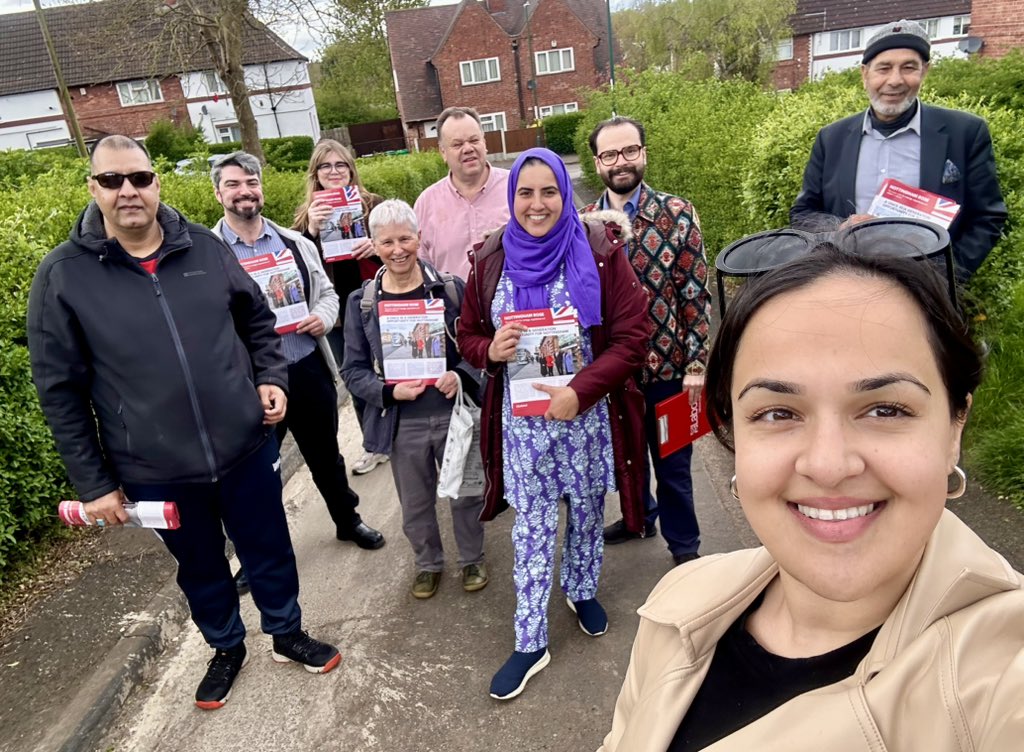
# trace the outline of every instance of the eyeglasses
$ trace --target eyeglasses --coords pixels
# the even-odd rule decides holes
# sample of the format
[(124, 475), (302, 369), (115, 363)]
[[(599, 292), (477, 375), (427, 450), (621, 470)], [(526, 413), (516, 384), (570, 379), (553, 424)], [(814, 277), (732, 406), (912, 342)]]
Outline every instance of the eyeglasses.
[(145, 188), (151, 186), (157, 174), (151, 171), (139, 171), (131, 173), (124, 174), (113, 172), (107, 172), (91, 176), (100, 186), (106, 189), (115, 190), (120, 189), (126, 178), (134, 188)]
[(716, 258), (717, 280), (721, 315), (725, 315), (726, 303), (725, 277), (757, 277), (807, 254), (824, 242), (831, 242), (862, 256), (904, 257), (926, 259), (945, 258), (945, 268), (951, 299), (956, 306), (956, 283), (950, 239), (947, 231), (939, 226), (926, 221), (906, 218), (878, 218), (847, 226), (835, 231), (814, 233), (792, 228), (766, 231), (742, 238), (726, 247)]
[(334, 163), (324, 163), (318, 164), (316, 168), (318, 172), (324, 172), (329, 173), (333, 171), (340, 173), (347, 173), (351, 171), (349, 165), (344, 162), (336, 162)]
[(600, 153), (598, 157), (602, 164), (606, 166), (614, 165), (617, 161), (620, 154), (627, 161), (634, 161), (639, 158), (643, 147), (639, 145), (629, 145), (620, 150), (607, 150)]

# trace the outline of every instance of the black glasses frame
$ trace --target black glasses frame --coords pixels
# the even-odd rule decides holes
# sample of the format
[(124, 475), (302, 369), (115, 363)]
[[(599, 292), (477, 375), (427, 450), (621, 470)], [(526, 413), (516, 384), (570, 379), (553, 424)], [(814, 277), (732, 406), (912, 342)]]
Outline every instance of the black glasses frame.
[[(948, 232), (938, 225), (927, 221), (907, 218), (876, 218), (828, 232), (809, 232), (792, 228), (765, 231), (744, 237), (734, 242), (721, 251), (715, 260), (720, 313), (724, 317), (726, 309), (725, 277), (756, 277), (809, 253), (819, 244), (832, 241), (841, 247), (852, 247), (856, 253), (858, 247), (849, 242), (849, 238), (878, 234), (878, 239), (871, 246), (878, 251), (870, 255), (902, 256), (928, 260), (943, 257), (950, 298), (957, 307), (956, 278), (952, 249)], [(924, 241), (924, 245), (911, 242), (911, 232), (914, 240)], [(893, 248), (892, 243), (902, 243), (902, 247)]]
[(347, 162), (337, 162), (333, 163), (325, 162), (316, 165), (316, 172), (325, 172), (329, 174), (332, 170), (340, 173), (343, 169), (350, 174), (352, 173), (352, 168)]
[(138, 189), (149, 187), (154, 181), (156, 177), (156, 173), (152, 171), (139, 171), (126, 174), (114, 172), (106, 172), (90, 176), (95, 181), (102, 187), (109, 190), (120, 190), (126, 178), (132, 186)]
[[(598, 160), (605, 166), (612, 166), (617, 162), (620, 154), (626, 162), (631, 162), (636, 161), (640, 156), (644, 147), (643, 145), (632, 144), (618, 150), (605, 150), (597, 155)], [(636, 154), (632, 157), (627, 155), (625, 151), (636, 149)], [(608, 155), (613, 155), (610, 162), (608, 159)]]

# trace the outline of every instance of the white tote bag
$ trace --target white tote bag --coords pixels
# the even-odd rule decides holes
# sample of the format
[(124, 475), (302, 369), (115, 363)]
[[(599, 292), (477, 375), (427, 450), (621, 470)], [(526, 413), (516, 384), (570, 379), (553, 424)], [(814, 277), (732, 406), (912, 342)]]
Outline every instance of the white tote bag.
[(480, 444), (481, 422), (481, 409), (473, 404), (464, 394), (461, 379), (458, 379), (458, 389), (450, 420), (442, 464), (438, 480), (437, 495), (441, 498), (457, 499), (466, 496), (477, 496), (482, 494), (484, 489), (484, 472)]

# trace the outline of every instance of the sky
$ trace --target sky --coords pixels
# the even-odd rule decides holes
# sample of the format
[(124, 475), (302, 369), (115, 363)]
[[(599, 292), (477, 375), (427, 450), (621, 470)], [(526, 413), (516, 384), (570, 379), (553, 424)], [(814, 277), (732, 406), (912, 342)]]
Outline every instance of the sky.
[[(319, 55), (322, 40), (304, 25), (274, 25), (274, 31), (293, 47), (310, 59), (316, 59)], [(33, 10), (32, 0), (0, 0), (0, 13), (24, 12)], [(68, 4), (67, 0), (40, 0), (43, 7)], [(611, 6), (614, 11), (630, 4), (630, 0), (611, 0)], [(430, 5), (442, 5), (455, 4), (461, 0), (431, 0)]]

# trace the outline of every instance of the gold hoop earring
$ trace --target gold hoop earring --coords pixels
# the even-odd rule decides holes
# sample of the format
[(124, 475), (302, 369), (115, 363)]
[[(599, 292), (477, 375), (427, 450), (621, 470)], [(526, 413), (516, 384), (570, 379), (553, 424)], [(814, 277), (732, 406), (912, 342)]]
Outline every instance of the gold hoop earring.
[(952, 472), (957, 476), (958, 482), (957, 487), (950, 492), (947, 492), (947, 499), (957, 499), (963, 496), (967, 488), (967, 480), (965, 472), (960, 467), (955, 465)]
[(730, 481), (730, 492), (733, 498), (738, 501), (739, 499), (737, 488), (737, 477), (734, 473)]

